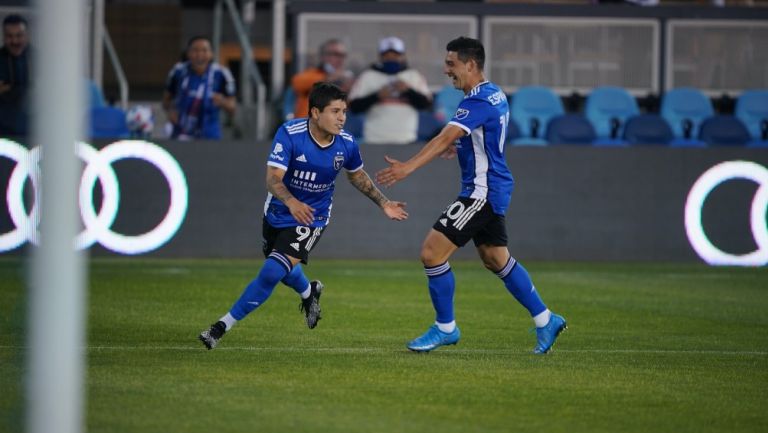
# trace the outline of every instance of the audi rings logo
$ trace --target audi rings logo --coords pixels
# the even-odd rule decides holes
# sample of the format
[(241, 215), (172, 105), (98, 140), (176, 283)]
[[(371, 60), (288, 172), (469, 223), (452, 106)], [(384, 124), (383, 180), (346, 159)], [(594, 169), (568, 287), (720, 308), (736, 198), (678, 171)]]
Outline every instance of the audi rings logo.
[[(694, 184), (688, 195), (685, 207), (685, 225), (688, 238), (693, 248), (702, 259), (710, 265), (762, 266), (768, 264), (768, 227), (766, 221), (766, 213), (768, 209), (768, 169), (756, 163), (747, 161), (730, 161), (721, 163), (711, 168), (701, 175)], [(720, 184), (728, 180), (736, 178), (741, 178), (755, 181), (759, 186), (751, 203), (750, 219), (751, 231), (758, 247), (755, 251), (742, 255), (735, 255), (724, 252), (713, 245), (708, 238), (703, 229), (701, 219), (701, 211), (708, 194)]]
[[(113, 251), (125, 254), (139, 254), (159, 248), (173, 237), (181, 225), (186, 215), (188, 200), (188, 189), (184, 173), (175, 159), (165, 150), (151, 143), (133, 140), (114, 142), (98, 151), (86, 143), (78, 143), (77, 152), (86, 165), (79, 186), (79, 203), (84, 229), (76, 238), (75, 245), (80, 249), (89, 247), (96, 242)], [(170, 191), (170, 203), (164, 218), (156, 227), (144, 234), (129, 236), (114, 232), (111, 228), (117, 214), (120, 198), (120, 187), (112, 163), (123, 159), (141, 159), (153, 165), (166, 177)], [(0, 252), (13, 249), (28, 241), (36, 245), (40, 242), (37, 227), (40, 220), (39, 209), (39, 164), (41, 153), (38, 147), (29, 150), (13, 141), (0, 139), (0, 155), (17, 163), (10, 175), (7, 191), (7, 203), (10, 216), (15, 228), (8, 232), (0, 234)], [(28, 213), (23, 200), (23, 189), (27, 178), (32, 182), (35, 200)], [(100, 211), (94, 210), (92, 193), (97, 179), (100, 183), (103, 195)]]

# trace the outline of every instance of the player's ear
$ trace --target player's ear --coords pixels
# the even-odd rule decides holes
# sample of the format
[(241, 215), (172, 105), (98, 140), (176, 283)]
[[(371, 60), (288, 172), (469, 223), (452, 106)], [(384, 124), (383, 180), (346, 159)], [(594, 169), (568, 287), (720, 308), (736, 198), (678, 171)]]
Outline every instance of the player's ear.
[(313, 120), (317, 120), (319, 119), (320, 111), (317, 107), (312, 107), (310, 110), (310, 116)]

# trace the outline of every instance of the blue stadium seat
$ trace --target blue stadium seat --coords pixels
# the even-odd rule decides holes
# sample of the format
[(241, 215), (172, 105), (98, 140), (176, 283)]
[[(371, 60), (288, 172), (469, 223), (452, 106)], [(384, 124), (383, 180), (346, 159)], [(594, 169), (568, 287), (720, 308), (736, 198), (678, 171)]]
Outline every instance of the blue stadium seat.
[(768, 147), (768, 90), (747, 90), (737, 98), (734, 114), (746, 127), (751, 137), (749, 146), (762, 147)]
[(547, 124), (554, 117), (564, 114), (564, 108), (561, 100), (550, 88), (539, 86), (520, 87), (511, 97), (511, 117), (519, 127), (520, 137), (512, 141), (516, 144), (539, 145), (547, 144), (545, 137)]
[(717, 146), (745, 146), (751, 139), (749, 132), (742, 122), (734, 116), (726, 115), (718, 115), (706, 119), (701, 125), (699, 138), (708, 145)]
[(657, 114), (642, 114), (628, 119), (623, 132), (623, 138), (629, 145), (668, 145), (674, 136), (673, 132), (666, 120)]
[(585, 107), (585, 115), (594, 128), (597, 136), (595, 145), (622, 145), (627, 143), (623, 138), (623, 132), (627, 119), (639, 114), (639, 109), (636, 99), (624, 88), (609, 86), (594, 88), (587, 97)]
[(701, 123), (707, 118), (713, 116), (714, 112), (711, 100), (698, 89), (690, 88), (677, 88), (665, 93), (662, 98), (661, 113), (672, 129), (674, 137), (669, 145), (679, 147), (700, 147), (706, 144), (697, 138)]
[(285, 90), (283, 94), (281, 110), (282, 117), (283, 121), (290, 120), (294, 118), (294, 114), (296, 101), (296, 95), (294, 91), (290, 85), (288, 85)]
[(93, 80), (87, 79), (86, 82), (87, 94), (87, 98), (89, 102), (89, 108), (101, 108), (106, 106), (105, 99), (102, 92)]
[(545, 137), (550, 144), (562, 144), (591, 145), (596, 138), (596, 134), (594, 128), (587, 118), (579, 114), (566, 114), (552, 118), (547, 126)]
[(361, 113), (362, 114), (355, 114), (349, 111), (347, 111), (346, 121), (344, 126), (344, 130), (354, 136), (355, 140), (359, 142), (363, 142), (363, 129), (365, 116)]
[(428, 111), (419, 111), (418, 114), (417, 140), (424, 142), (428, 141), (439, 133), (444, 125), (443, 123), (437, 119), (435, 113)]
[(91, 108), (90, 113), (90, 125), (89, 134), (91, 138), (127, 138), (131, 135), (126, 123), (126, 113), (121, 109), (114, 107), (106, 107)]
[(450, 85), (446, 85), (437, 92), (434, 96), (435, 117), (444, 124), (448, 122), (454, 115), (460, 102), (464, 97), (464, 93)]

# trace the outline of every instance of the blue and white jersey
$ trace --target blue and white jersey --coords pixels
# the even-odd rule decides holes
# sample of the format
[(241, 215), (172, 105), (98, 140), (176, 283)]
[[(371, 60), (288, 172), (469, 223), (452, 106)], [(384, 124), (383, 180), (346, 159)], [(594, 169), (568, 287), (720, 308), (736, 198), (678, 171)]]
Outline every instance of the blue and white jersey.
[(231, 73), (228, 69), (214, 62), (209, 65), (203, 75), (199, 75), (194, 72), (188, 62), (182, 62), (176, 64), (169, 74), (166, 81), (166, 90), (173, 96), (175, 107), (178, 112), (179, 118), (178, 124), (174, 125), (173, 137), (185, 136), (191, 138), (221, 139), (221, 133), (219, 117), (220, 110), (213, 102), (213, 93), (220, 93), (227, 97), (235, 95), (235, 82)]
[[(284, 123), (275, 134), (267, 165), (285, 170), (283, 182), (293, 196), (300, 201), (315, 209), (313, 227), (319, 227), (327, 225), (330, 217), (336, 177), (342, 168), (351, 172), (362, 169), (363, 164), (358, 145), (352, 136), (343, 130), (329, 146), (321, 147), (309, 133), (308, 118), (299, 118)], [(287, 227), (300, 225), (290, 213), (289, 209), (269, 192), (265, 204), (265, 217), (272, 227)]]
[(460, 103), (456, 113), (448, 123), (463, 129), (468, 134), (457, 140), (456, 146), (462, 177), (462, 187), (459, 197), (487, 199), (495, 214), (504, 215), (509, 204), (514, 183), (513, 178), (504, 158), (504, 149), (510, 113), (506, 95), (499, 87), (489, 81), (484, 81), (473, 88)]

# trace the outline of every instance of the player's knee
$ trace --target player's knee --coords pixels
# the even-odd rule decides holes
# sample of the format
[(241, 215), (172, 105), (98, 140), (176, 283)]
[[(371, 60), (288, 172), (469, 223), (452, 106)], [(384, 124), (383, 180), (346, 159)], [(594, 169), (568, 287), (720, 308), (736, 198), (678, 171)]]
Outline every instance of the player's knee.
[(431, 267), (435, 266), (440, 265), (445, 262), (439, 256), (433, 248), (428, 245), (424, 245), (421, 250), (420, 259), (424, 266)]

